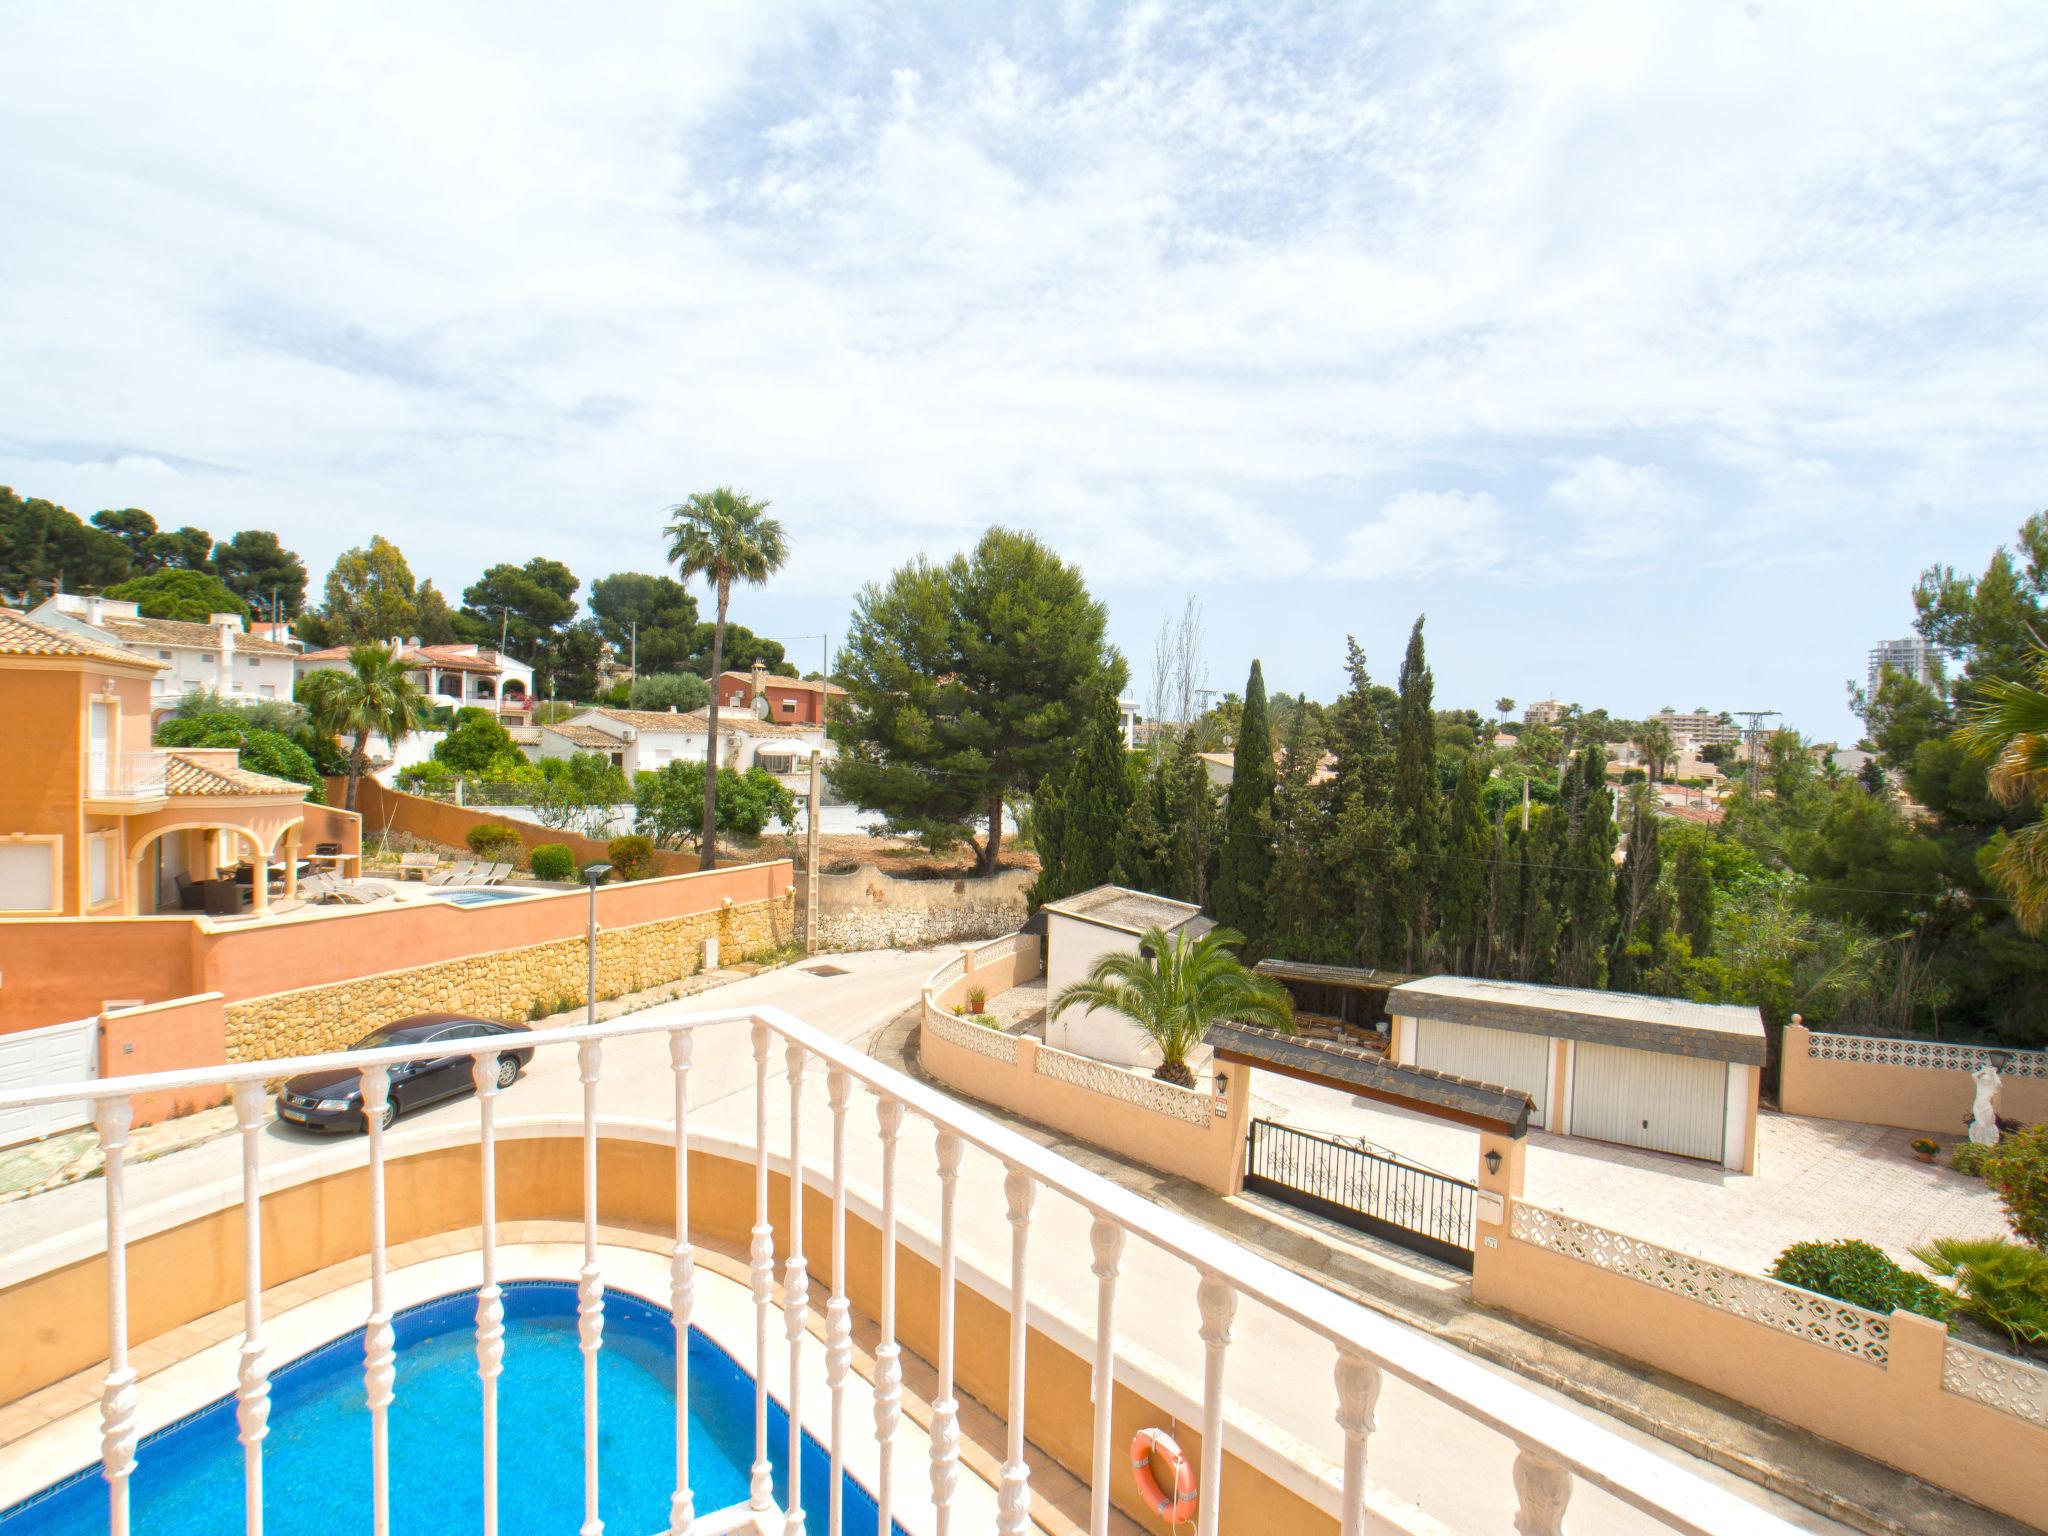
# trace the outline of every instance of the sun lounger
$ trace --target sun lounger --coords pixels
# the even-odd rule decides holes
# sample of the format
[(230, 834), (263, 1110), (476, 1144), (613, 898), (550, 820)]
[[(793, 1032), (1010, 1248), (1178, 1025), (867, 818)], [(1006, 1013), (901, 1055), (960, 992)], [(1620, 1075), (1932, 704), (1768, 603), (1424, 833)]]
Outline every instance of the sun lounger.
[(482, 883), (493, 885), (501, 884), (515, 869), (515, 864), (504, 862), (491, 864)]
[(476, 872), (479, 866), (476, 860), (460, 860), (448, 870), (427, 876), (423, 883), (429, 886), (442, 886), (460, 883), (463, 878)]

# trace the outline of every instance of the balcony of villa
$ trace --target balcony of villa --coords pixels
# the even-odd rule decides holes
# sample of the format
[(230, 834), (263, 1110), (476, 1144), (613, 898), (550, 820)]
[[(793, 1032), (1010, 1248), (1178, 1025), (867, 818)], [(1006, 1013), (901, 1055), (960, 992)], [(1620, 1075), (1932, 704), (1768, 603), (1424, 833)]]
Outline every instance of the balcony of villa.
[[(0, 1530), (164, 1529), (229, 1532), (318, 1517), (377, 1530), (432, 1517), (483, 1530), (989, 1532), (1525, 1532), (1673, 1531), (1762, 1534), (1792, 1529), (1770, 1512), (1479, 1364), (1112, 1183), (779, 1009), (654, 1013), (517, 1037), (536, 1054), (523, 1079), (499, 1071), (505, 1037), (89, 1081), (0, 1095), (0, 1113), (24, 1103), (87, 1100), (104, 1149), (104, 1176), (13, 1207), (16, 1239), (0, 1267)], [(231, 1098), (240, 1135), (219, 1143), (206, 1178), (129, 1158), (130, 1103), (169, 1090)], [(366, 1131), (319, 1144), (274, 1123), (266, 1083), (323, 1068), (358, 1073)], [(475, 1086), (474, 1102), (386, 1127), (381, 1111), (425, 1063)]]

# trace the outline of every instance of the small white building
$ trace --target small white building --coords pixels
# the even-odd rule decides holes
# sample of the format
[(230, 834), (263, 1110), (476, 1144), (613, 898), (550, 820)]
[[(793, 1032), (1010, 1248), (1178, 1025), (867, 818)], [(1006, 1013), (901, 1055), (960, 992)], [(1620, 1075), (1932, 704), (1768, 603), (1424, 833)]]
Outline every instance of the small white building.
[(60, 592), (43, 601), (29, 617), (88, 639), (109, 640), (132, 652), (167, 664), (152, 679), (151, 718), (156, 721), (187, 694), (211, 690), (230, 703), (292, 699), (298, 646), (248, 632), (239, 613), (215, 613), (204, 623), (140, 617), (137, 602)]
[[(641, 771), (656, 771), (674, 760), (701, 764), (706, 760), (709, 729), (708, 712), (656, 711), (596, 707), (582, 711), (564, 721), (541, 726), (534, 758), (567, 758), (581, 752), (602, 752), (631, 779)], [(721, 764), (742, 773), (759, 765), (797, 793), (807, 792), (810, 755), (815, 750), (831, 758), (833, 750), (823, 725), (802, 725), (759, 719), (749, 712), (720, 713)]]
[[(1069, 985), (1085, 980), (1099, 957), (1108, 952), (1141, 953), (1140, 939), (1149, 928), (1158, 926), (1171, 937), (1185, 931), (1195, 937), (1215, 925), (1194, 905), (1109, 884), (1046, 905), (1046, 982), (1048, 1003)], [(1047, 1013), (1046, 1045), (1121, 1066), (1156, 1066), (1161, 1057), (1157, 1047), (1137, 1025), (1119, 1015), (1093, 1009), (1072, 1009), (1056, 1021)]]
[[(533, 707), (533, 674), (531, 666), (509, 655), (473, 644), (422, 645), (394, 640), (386, 643), (406, 660), (409, 675), (432, 702), (456, 708), (473, 707), (488, 709), (509, 721), (524, 722)], [(302, 654), (297, 660), (300, 673), (349, 668), (351, 646), (336, 646)]]
[(1696, 1158), (1753, 1173), (1759, 1080), (1767, 1049), (1760, 1010), (1659, 997), (1441, 975), (1404, 984), (1388, 993), (1389, 1059), (1525, 1093), (1532, 1103), (1531, 1124), (1548, 1131)]

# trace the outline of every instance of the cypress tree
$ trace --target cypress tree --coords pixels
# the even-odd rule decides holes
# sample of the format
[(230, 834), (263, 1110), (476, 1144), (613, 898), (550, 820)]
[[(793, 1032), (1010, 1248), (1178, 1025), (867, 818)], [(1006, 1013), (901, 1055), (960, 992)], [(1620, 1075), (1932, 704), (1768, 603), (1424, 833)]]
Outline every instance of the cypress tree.
[(1410, 969), (1425, 965), (1432, 945), (1438, 907), (1436, 885), (1440, 877), (1443, 846), (1443, 795), (1436, 767), (1432, 677), (1424, 655), (1422, 617), (1413, 626), (1399, 676), (1399, 697), (1390, 801), (1396, 844), (1402, 856), (1394, 871), (1385, 947)]
[(1030, 893), (1033, 907), (1106, 883), (1115, 878), (1133, 797), (1126, 768), (1115, 691), (1103, 684), (1090, 690), (1076, 755), (1064, 774), (1050, 774), (1042, 784), (1036, 810), (1041, 872)]
[(1556, 903), (1556, 878), (1565, 820), (1562, 807), (1544, 806), (1536, 809), (1526, 835), (1517, 829), (1510, 835), (1510, 855), (1516, 862), (1518, 878), (1515, 979), (1548, 983), (1554, 976), (1560, 923)]
[(1508, 885), (1507, 838), (1503, 820), (1497, 815), (1491, 825), (1488, 836), (1484, 882), (1480, 958), (1475, 968), (1476, 974), (1492, 977), (1512, 973), (1506, 957), (1507, 937), (1511, 929), (1513, 889)]
[(1678, 935), (1685, 940), (1692, 956), (1701, 959), (1711, 952), (1713, 939), (1714, 897), (1712, 884), (1696, 838), (1687, 838), (1679, 847), (1675, 863), (1676, 927)]
[(1234, 756), (1232, 780), (1227, 795), (1212, 905), (1219, 922), (1246, 935), (1248, 955), (1261, 953), (1265, 937), (1264, 897), (1273, 862), (1271, 820), (1275, 775), (1265, 687), (1260, 662), (1254, 658), (1247, 683)]
[(1564, 855), (1558, 881), (1559, 940), (1556, 978), (1563, 985), (1598, 988), (1604, 976), (1608, 948), (1615, 924), (1613, 856), (1616, 844), (1612, 795), (1605, 782), (1605, 749), (1596, 742), (1582, 751), (1567, 772), (1564, 792), (1566, 831), (1560, 843)]
[(1439, 936), (1444, 963), (1455, 974), (1479, 974), (1482, 970), (1480, 959), (1485, 927), (1489, 838), (1483, 803), (1483, 790), (1486, 772), (1476, 752), (1464, 757), (1450, 809), (1439, 890), (1441, 917)]
[(1312, 960), (1323, 957), (1326, 892), (1324, 876), (1325, 851), (1330, 831), (1324, 801), (1313, 781), (1320, 758), (1307, 708), (1297, 708), (1290, 719), (1283, 762), (1273, 795), (1269, 821), (1273, 861), (1267, 882), (1264, 913), (1269, 952), (1293, 959)]
[(1648, 785), (1637, 785), (1629, 796), (1627, 810), (1627, 849), (1614, 890), (1616, 928), (1608, 970), (1609, 986), (1617, 991), (1643, 991), (1663, 948), (1669, 907), (1661, 884), (1661, 857), (1658, 845), (1658, 820)]

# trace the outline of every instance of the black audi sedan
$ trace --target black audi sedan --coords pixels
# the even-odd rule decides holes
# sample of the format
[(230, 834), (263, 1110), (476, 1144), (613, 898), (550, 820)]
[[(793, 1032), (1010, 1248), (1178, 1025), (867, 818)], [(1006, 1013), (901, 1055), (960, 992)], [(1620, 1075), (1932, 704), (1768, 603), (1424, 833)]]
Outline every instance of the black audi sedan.
[[(365, 1131), (369, 1128), (361, 1106), (360, 1075), (356, 1069), (339, 1068), (302, 1074), (288, 1080), (278, 1095), (277, 1116), (287, 1123), (315, 1130)], [(383, 1123), (387, 1127), (404, 1111), (474, 1091), (472, 1056), (464, 1052), (393, 1065)], [(454, 1014), (437, 1013), (412, 1016), (371, 1032), (348, 1048), (357, 1050), (471, 1040), (485, 1036), (526, 1034), (526, 1025), (482, 1020)], [(498, 1086), (509, 1087), (532, 1058), (532, 1047), (508, 1049), (499, 1057)]]

